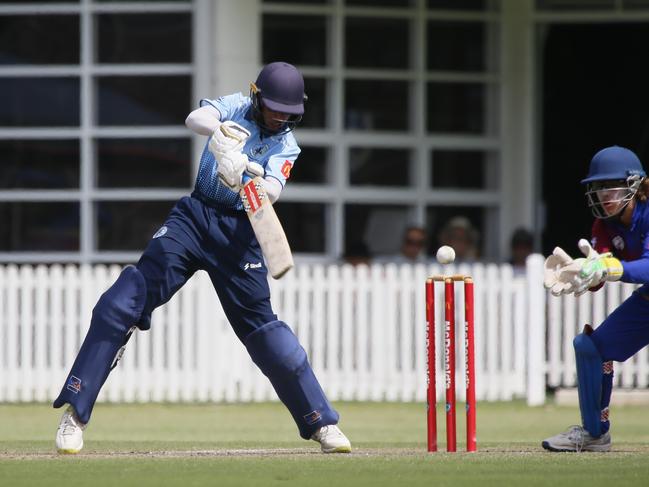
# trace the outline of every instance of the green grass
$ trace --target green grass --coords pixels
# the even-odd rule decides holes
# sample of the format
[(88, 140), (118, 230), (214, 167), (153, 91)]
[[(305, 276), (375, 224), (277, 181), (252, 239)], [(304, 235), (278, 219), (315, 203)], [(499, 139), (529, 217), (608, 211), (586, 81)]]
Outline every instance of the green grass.
[[(550, 485), (554, 487), (566, 485), (646, 485), (649, 474), (649, 428), (646, 423), (646, 407), (619, 407), (614, 410), (612, 433), (615, 451), (607, 454), (553, 454), (540, 449), (540, 440), (557, 432), (576, 422), (579, 410), (571, 407), (528, 408), (521, 402), (508, 403), (481, 403), (478, 407), (478, 453), (426, 454), (425, 449), (425, 409), (422, 404), (362, 403), (338, 403), (342, 428), (353, 442), (354, 453), (350, 455), (321, 455), (315, 443), (301, 440), (293, 423), (281, 404), (193, 405), (97, 405), (92, 421), (84, 437), (86, 446), (82, 455), (60, 457), (54, 453), (53, 439), (60, 413), (46, 405), (0, 405), (0, 486), (60, 485), (71, 486), (116, 486), (295, 485), (341, 487), (345, 485), (370, 486), (390, 485), (431, 486)], [(458, 448), (463, 449), (463, 415), (458, 414)], [(440, 412), (440, 449), (444, 448), (443, 418)]]

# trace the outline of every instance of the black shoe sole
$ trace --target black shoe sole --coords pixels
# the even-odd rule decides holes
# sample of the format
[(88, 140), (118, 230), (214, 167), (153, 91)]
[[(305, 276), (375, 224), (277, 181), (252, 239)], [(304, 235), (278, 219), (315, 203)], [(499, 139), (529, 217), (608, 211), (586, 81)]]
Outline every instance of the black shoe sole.
[(547, 441), (543, 441), (542, 443), (542, 447), (547, 450), (553, 452), (565, 452), (576, 453), (576, 450), (564, 449), (560, 449), (552, 447)]
[(582, 450), (578, 452), (577, 450), (565, 449), (560, 449), (552, 447), (547, 441), (543, 441), (542, 443), (542, 447), (547, 450), (552, 452), (556, 452), (579, 453), (606, 453), (610, 451), (610, 449), (608, 450), (595, 451), (591, 450)]

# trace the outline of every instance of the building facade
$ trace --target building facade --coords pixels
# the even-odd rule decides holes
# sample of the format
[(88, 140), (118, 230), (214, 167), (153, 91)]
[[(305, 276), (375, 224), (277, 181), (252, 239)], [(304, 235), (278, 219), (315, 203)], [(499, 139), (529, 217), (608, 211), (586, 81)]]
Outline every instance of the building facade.
[(0, 3), (0, 151), (0, 262), (133, 262), (177, 199), (191, 191), (204, 138), (193, 136), (184, 126), (184, 119), (202, 98), (246, 90), (263, 64), (276, 60), (292, 62), (304, 73), (308, 98), (306, 117), (295, 134), (303, 150), (277, 208), (298, 260), (336, 261), (355, 242), (364, 242), (375, 256), (396, 252), (405, 226), (423, 225), (429, 233), (429, 254), (436, 248), (437, 234), (446, 221), (459, 214), (468, 218), (479, 233), (480, 256), (488, 261), (506, 259), (510, 233), (519, 225), (532, 229), (539, 241), (545, 225), (541, 183), (540, 108), (540, 29), (554, 22), (636, 21), (649, 13), (649, 2), (638, 0), (174, 0), (164, 1), (72, 0)]

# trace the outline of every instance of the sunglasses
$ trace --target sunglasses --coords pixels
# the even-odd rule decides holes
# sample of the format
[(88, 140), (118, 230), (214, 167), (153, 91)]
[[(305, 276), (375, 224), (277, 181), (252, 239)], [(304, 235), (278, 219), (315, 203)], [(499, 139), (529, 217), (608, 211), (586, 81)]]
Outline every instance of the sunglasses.
[(419, 239), (415, 239), (407, 238), (405, 241), (406, 245), (417, 246), (424, 246), (425, 242), (425, 240)]

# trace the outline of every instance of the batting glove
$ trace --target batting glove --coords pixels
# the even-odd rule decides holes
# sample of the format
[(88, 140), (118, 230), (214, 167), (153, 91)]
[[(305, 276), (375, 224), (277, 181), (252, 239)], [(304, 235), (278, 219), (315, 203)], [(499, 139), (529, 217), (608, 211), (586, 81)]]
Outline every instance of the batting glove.
[(258, 163), (251, 161), (247, 163), (246, 168), (246, 172), (252, 177), (263, 177), (265, 173), (265, 171), (262, 165)]
[(222, 155), (217, 167), (217, 173), (220, 181), (230, 189), (235, 192), (239, 190), (241, 186), (242, 176), (249, 162), (247, 156), (239, 152), (227, 152)]
[(215, 157), (218, 163), (226, 152), (240, 152), (243, 148), (247, 139), (250, 135), (249, 131), (237, 123), (230, 121), (225, 121), (215, 130), (209, 141), (208, 146), (209, 150)]

